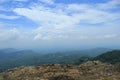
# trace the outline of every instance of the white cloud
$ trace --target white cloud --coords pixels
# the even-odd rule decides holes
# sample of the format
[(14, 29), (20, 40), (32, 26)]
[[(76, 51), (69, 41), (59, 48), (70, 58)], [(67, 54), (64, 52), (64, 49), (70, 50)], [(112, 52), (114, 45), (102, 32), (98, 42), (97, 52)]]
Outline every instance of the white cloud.
[(4, 24), (0, 22), (0, 27), (1, 29), (4, 25)]
[(53, 4), (54, 2), (54, 0), (39, 0), (39, 1), (49, 4)]
[(30, 48), (35, 47), (33, 48), (39, 47), (43, 47), (43, 45), (46, 49), (46, 47), (54, 45), (56, 47), (55, 45), (71, 45), (75, 44), (73, 45), (82, 45), (82, 44), (86, 45), (93, 44), (91, 45), (98, 44), (99, 41), (99, 44), (103, 44), (104, 42), (104, 45), (108, 43), (110, 44), (114, 44), (111, 42), (115, 41), (115, 43), (119, 44), (120, 37), (119, 32), (116, 32), (116, 29), (118, 28), (119, 30), (119, 27), (111, 27), (107, 26), (109, 27), (103, 28), (105, 27), (82, 27), (77, 29), (71, 30), (68, 29), (64, 30), (48, 29), (44, 29), (46, 28), (40, 29), (41, 28), (32, 31), (28, 31), (24, 32), (19, 30), (20, 29), (15, 28), (6, 30), (7, 29), (0, 29), (0, 41), (1, 45), (9, 47), (22, 48)]
[(0, 3), (6, 3), (4, 2), (14, 1), (23, 2), (27, 2), (29, 0), (0, 0)]
[[(61, 27), (65, 24), (65, 25), (70, 26), (68, 25), (67, 24), (67, 23), (72, 25), (78, 24), (80, 21), (84, 21), (85, 23), (94, 24), (101, 23), (105, 23), (120, 19), (120, 17), (119, 13), (113, 13), (99, 9), (99, 7), (94, 5), (92, 6), (93, 5), (83, 4), (71, 4), (67, 6), (62, 5), (60, 5), (65, 7), (60, 7), (60, 9), (57, 5), (56, 8), (53, 8), (45, 7), (42, 5), (33, 6), (32, 8), (17, 8), (13, 11), (15, 12), (30, 19), (39, 23), (45, 23), (45, 25), (50, 24), (64, 24)], [(107, 2), (106, 4), (108, 4)]]
[(40, 27), (35, 30), (36, 34), (37, 34), (35, 38), (35, 40), (38, 39), (53, 39), (57, 38), (56, 39), (59, 37), (60, 38), (62, 37), (63, 39), (64, 34), (65, 36), (65, 37), (68, 35), (65, 35), (66, 33), (63, 31), (67, 29), (68, 31), (72, 29), (74, 29), (72, 28), (80, 22), (80, 20), (76, 15), (72, 15), (70, 16), (63, 12), (59, 12), (58, 10), (58, 12), (50, 9), (51, 8), (39, 7), (40, 8), (33, 7), (32, 9), (22, 8), (16, 8), (14, 11), (20, 15), (24, 16), (36, 22), (41, 25)]
[[(2, 42), (3, 41), (11, 39), (12, 40), (14, 39), (16, 43), (20, 45), (24, 43), (26, 43), (23, 45), (34, 45), (41, 45), (44, 43), (56, 43), (59, 41), (60, 45), (63, 41), (63, 46), (65, 42), (69, 42), (71, 44), (78, 43), (78, 45), (81, 43), (90, 43), (94, 41), (94, 43), (98, 43), (96, 42), (103, 43), (107, 43), (109, 39), (113, 40), (113, 42), (115, 38), (117, 43), (118, 41), (119, 43), (120, 32), (118, 31), (119, 29), (120, 21), (120, 17), (119, 13), (113, 12), (115, 13), (111, 12), (102, 9), (104, 8), (99, 6), (104, 4), (91, 5), (89, 4), (53, 4), (53, 1), (51, 0), (42, 0), (46, 3), (49, 3), (54, 5), (55, 7), (53, 8), (38, 4), (40, 5), (35, 4), (33, 7), (33, 5), (28, 8), (14, 8), (16, 9), (12, 10), (20, 16), (23, 16), (33, 21), (39, 25), (36, 29), (34, 29), (29, 32), (24, 32), (17, 29), (18, 30), (12, 30), (2, 31), (0, 37), (1, 38), (5, 36), (9, 36), (4, 38), (3, 38)], [(13, 16), (0, 15), (1, 18), (10, 19), (15, 19), (19, 17)], [(107, 4), (107, 5), (111, 3), (111, 2), (108, 3), (104, 3)], [(97, 25), (100, 24), (101, 26)], [(103, 42), (101, 41), (104, 40)]]
[(116, 38), (118, 36), (115, 34), (109, 34), (102, 36), (105, 38), (109, 38), (107, 39), (112, 38)]
[(86, 23), (94, 24), (99, 23), (106, 23), (114, 21), (120, 19), (120, 17), (119, 13), (114, 13), (107, 11), (99, 9), (100, 6), (96, 5), (81, 4), (70, 4), (69, 6), (68, 4), (67, 10), (69, 10), (69, 12), (76, 13), (76, 14), (78, 17), (79, 19), (80, 17), (80, 20), (85, 22)]
[(18, 30), (17, 29), (13, 29), (11, 30), (0, 30), (0, 41), (3, 42), (4, 42), (17, 39), (18, 35)]
[(118, 6), (120, 9), (120, 6), (119, 6), (120, 4), (120, 0), (112, 0), (107, 3), (103, 3), (96, 5), (99, 7), (97, 8), (104, 9), (111, 9), (118, 8)]
[[(89, 32), (90, 31), (85, 28), (82, 32), (81, 29), (82, 28), (77, 28), (82, 26), (87, 27), (84, 25), (82, 25), (82, 23), (89, 24), (101, 24), (105, 25), (112, 22), (120, 19), (120, 17), (119, 13), (112, 13), (108, 11), (106, 11), (99, 9), (99, 6), (93, 5), (94, 6), (87, 4), (72, 4), (64, 5), (58, 4), (58, 7), (56, 3), (56, 7), (54, 8), (44, 7), (46, 6), (40, 5), (36, 5), (29, 8), (18, 8), (14, 9), (14, 12), (18, 13), (17, 14), (25, 17), (32, 20), (40, 25), (37, 29), (34, 30), (36, 34), (36, 37), (35, 35), (34, 40), (43, 39), (47, 39), (45, 40), (52, 39), (62, 39), (60, 38), (66, 39), (71, 38), (71, 39), (76, 36), (78, 36), (75, 38), (84, 39), (88, 39), (85, 37), (83, 37), (83, 35), (85, 36), (83, 31), (85, 31)], [(100, 28), (94, 28), (93, 31), (98, 29)], [(93, 32), (89, 33), (92, 35), (93, 35), (96, 33), (92, 34)], [(60, 6), (64, 6), (65, 7), (60, 7)], [(111, 3), (110, 1), (109, 3)], [(107, 2), (106, 4), (108, 4)]]
[[(50, 25), (51, 27), (55, 27), (56, 25), (56, 28), (61, 28), (63, 26), (64, 28), (64, 26), (68, 27), (69, 26), (70, 27), (77, 23), (79, 23), (79, 20), (76, 15), (74, 15), (70, 16), (63, 12), (61, 14), (58, 10), (58, 13), (56, 10), (56, 12), (53, 10), (49, 8), (41, 7), (41, 6), (37, 9), (36, 7), (31, 9), (25, 8), (16, 8), (14, 11), (20, 15), (24, 16), (34, 21), (39, 23), (43, 26)], [(62, 26), (59, 26), (60, 25)]]
[(2, 14), (0, 14), (0, 18), (5, 19), (16, 19), (20, 17), (18, 16), (9, 16)]
[(27, 2), (29, 0), (12, 0), (14, 1), (23, 2)]

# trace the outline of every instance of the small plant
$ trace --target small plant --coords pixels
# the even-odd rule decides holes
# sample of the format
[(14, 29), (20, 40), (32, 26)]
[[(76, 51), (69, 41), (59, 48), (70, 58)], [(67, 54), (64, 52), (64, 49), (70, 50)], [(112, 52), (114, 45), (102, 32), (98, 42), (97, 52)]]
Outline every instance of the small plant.
[(0, 75), (0, 80), (3, 80), (3, 76)]
[(111, 78), (105, 78), (105, 80), (114, 80)]

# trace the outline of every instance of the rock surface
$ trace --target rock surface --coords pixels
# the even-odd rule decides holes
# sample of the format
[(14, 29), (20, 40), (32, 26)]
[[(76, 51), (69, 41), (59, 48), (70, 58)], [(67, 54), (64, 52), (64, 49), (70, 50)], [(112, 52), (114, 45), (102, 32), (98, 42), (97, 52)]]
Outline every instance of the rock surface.
[(107, 63), (103, 63), (98, 61), (89, 61), (87, 62), (82, 64), (78, 66), (72, 65), (66, 65), (54, 64), (39, 66), (35, 66), (23, 67), (17, 68), (10, 70), (7, 71), (2, 73), (2, 74), (4, 78), (4, 80), (120, 80), (120, 67), (118, 66), (112, 65)]

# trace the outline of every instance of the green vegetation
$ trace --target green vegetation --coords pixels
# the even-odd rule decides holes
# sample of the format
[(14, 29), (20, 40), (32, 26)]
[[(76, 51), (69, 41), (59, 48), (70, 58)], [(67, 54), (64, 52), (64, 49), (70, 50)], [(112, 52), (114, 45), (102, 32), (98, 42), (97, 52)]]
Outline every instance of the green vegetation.
[(0, 75), (0, 80), (3, 80), (3, 76)]
[(72, 77), (64, 75), (60, 75), (58, 76), (52, 77), (48, 80), (76, 80), (72, 78)]
[[(77, 51), (67, 52), (60, 53), (42, 54), (36, 53), (32, 51), (22, 51), (12, 52), (12, 54), (5, 52), (5, 53), (1, 51), (0, 53), (4, 53), (2, 54), (0, 54), (0, 61), (1, 65), (0, 66), (0, 70), (3, 71), (7, 69), (8, 69), (21, 66), (26, 66), (33, 65), (33, 66), (45, 64), (53, 64), (51, 65), (44, 65), (44, 67), (46, 67), (50, 68), (48, 70), (48, 72), (55, 69), (59, 69), (66, 70), (62, 72), (66, 72), (67, 71), (66, 68), (68, 69), (68, 68), (72, 69), (70, 68), (75, 65), (75, 66), (77, 65), (81, 66), (79, 68), (78, 67), (74, 67), (72, 68), (78, 68), (77, 70), (75, 69), (69, 70), (71, 76), (71, 71), (72, 73), (76, 72), (78, 74), (78, 69), (80, 69), (80, 71), (83, 70), (83, 72), (88, 72), (90, 70), (89, 72), (95, 73), (96, 75), (96, 73), (101, 75), (101, 71), (105, 72), (102, 74), (107, 76), (103, 77), (103, 80), (113, 80), (115, 75), (119, 76), (120, 70), (120, 50), (114, 50), (112, 51), (106, 52), (95, 57), (96, 56), (92, 56), (84, 54), (83, 55), (83, 51), (81, 52)], [(74, 78), (66, 75), (58, 75), (57, 76), (53, 76), (48, 80), (74, 80), (76, 79), (72, 79)], [(64, 65), (53, 65), (55, 64), (68, 64), (63, 66)], [(0, 76), (0, 80), (3, 80), (3, 78), (4, 77)], [(107, 75), (112, 75), (110, 74), (115, 74), (111, 77)], [(41, 69), (38, 67), (34, 68), (35, 69)], [(113, 65), (111, 66), (111, 64), (117, 64), (118, 65)], [(56, 70), (59, 71), (60, 71), (60, 74), (61, 74), (61, 70)], [(69, 64), (74, 64), (72, 65), (67, 65)], [(10, 71), (13, 73), (14, 73), (14, 71)], [(88, 74), (89, 74), (90, 77), (90, 73), (85, 73)], [(29, 69), (33, 69), (33, 68), (29, 68), (28, 66)], [(46, 72), (46, 68), (45, 68), (45, 72)], [(13, 75), (9, 74), (11, 75), (10, 78)], [(93, 74), (91, 76), (95, 77), (93, 75)], [(27, 69), (26, 68), (22, 67), (25, 69)], [(13, 78), (10, 79), (13, 80)], [(86, 80), (88, 80), (87, 77)], [(106, 63), (101, 63), (104, 62)], [(107, 63), (112, 63), (110, 64)], [(32, 71), (34, 70), (29, 70)], [(16, 73), (13, 76), (14, 78), (14, 76)], [(17, 69), (19, 69), (18, 67)], [(21, 67), (20, 69), (22, 69)], [(55, 72), (54, 70), (53, 72)], [(80, 77), (79, 75), (78, 77)], [(116, 80), (118, 80), (117, 78)], [(83, 65), (80, 65), (81, 64)], [(89, 67), (86, 67), (87, 66)], [(19, 70), (18, 71), (19, 73)], [(96, 71), (97, 70), (99, 71)], [(110, 73), (111, 72), (113, 73)]]
[(78, 65), (82, 64), (83, 63), (93, 59), (93, 57), (88, 56), (84, 56), (82, 57), (81, 57), (71, 62), (69, 62), (69, 64)]
[(120, 50), (115, 50), (113, 51), (107, 52), (100, 55), (94, 58), (93, 60), (99, 60), (100, 61), (109, 63), (114, 64), (120, 64)]
[(99, 61), (108, 63), (120, 65), (120, 50), (112, 50), (114, 51), (107, 52), (97, 56), (96, 57), (84, 56), (72, 61), (73, 62), (68, 62), (67, 65), (68, 63), (71, 64), (78, 65), (85, 62), (90, 61), (99, 60)]
[(35, 52), (31, 50), (19, 50), (8, 48), (10, 49), (4, 49), (0, 50), (0, 72), (4, 71), (8, 69), (15, 68), (13, 67), (26, 66), (34, 66), (46, 64), (69, 64), (67, 63), (76, 64), (81, 64), (83, 62), (88, 60), (88, 57), (82, 57), (85, 56), (96, 56), (100, 54), (109, 50), (109, 49), (98, 48), (94, 49), (87, 50), (73, 51), (63, 52), (59, 52), (53, 53), (43, 54), (39, 52)]
[(106, 78), (103, 80), (115, 80), (112, 78)]
[[(120, 64), (120, 50), (117, 50), (106, 52), (108, 50), (102, 49), (97, 49), (87, 50), (77, 51), (61, 52), (45, 54), (37, 53), (33, 51), (29, 50), (24, 50), (20, 51), (12, 49), (6, 49), (4, 50), (0, 50), (0, 72), (16, 67), (23, 66), (34, 66), (46, 64), (69, 64), (78, 65), (87, 61), (92, 60), (98, 60), (104, 62), (115, 64)], [(97, 55), (99, 56), (96, 56)]]

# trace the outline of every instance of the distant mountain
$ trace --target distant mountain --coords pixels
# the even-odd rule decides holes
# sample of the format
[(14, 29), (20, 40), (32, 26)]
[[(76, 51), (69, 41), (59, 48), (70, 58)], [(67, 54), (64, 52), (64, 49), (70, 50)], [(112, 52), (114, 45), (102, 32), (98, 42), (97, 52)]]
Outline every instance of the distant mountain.
[(6, 48), (4, 49), (0, 49), (0, 59), (3, 58), (7, 58), (12, 55), (14, 55), (11, 53), (14, 53), (18, 51), (19, 51), (19, 50), (11, 48)]
[(114, 49), (102, 48), (94, 48), (92, 49), (82, 50), (83, 53), (87, 54), (92, 57), (94, 57), (106, 52), (111, 51)]
[(8, 49), (3, 49), (1, 50), (0, 51), (0, 71), (2, 71), (12, 68), (20, 66), (31, 65), (33, 64), (35, 60), (34, 61), (34, 57), (36, 57), (40, 56), (36, 53), (30, 50), (18, 50), (10, 49), (12, 50)]
[(7, 48), (3, 49), (0, 49), (0, 51), (7, 53), (10, 53), (18, 51), (17, 49), (11, 48)]
[(35, 52), (31, 50), (19, 50), (11, 48), (6, 48), (8, 49), (0, 49), (0, 71), (2, 71), (12, 68), (22, 66), (40, 65), (45, 64), (59, 64), (57, 63), (62, 64), (69, 63), (75, 60), (79, 59), (84, 56), (96, 56), (100, 54), (111, 50), (111, 49), (100, 48), (85, 50), (72, 51), (60, 52), (53, 53), (43, 54), (39, 52)]
[(94, 58), (93, 60), (98, 60), (104, 62), (115, 64), (120, 64), (120, 50), (112, 50), (114, 51), (110, 51), (102, 54)]
[(71, 51), (61, 52), (51, 53), (43, 55), (39, 58), (37, 59), (36, 57), (37, 61), (36, 59), (37, 64), (56, 64), (57, 63), (62, 64), (71, 62), (82, 57), (87, 56), (93, 57), (108, 51), (111, 51), (111, 49), (101, 48), (94, 48), (96, 49), (82, 50)]

